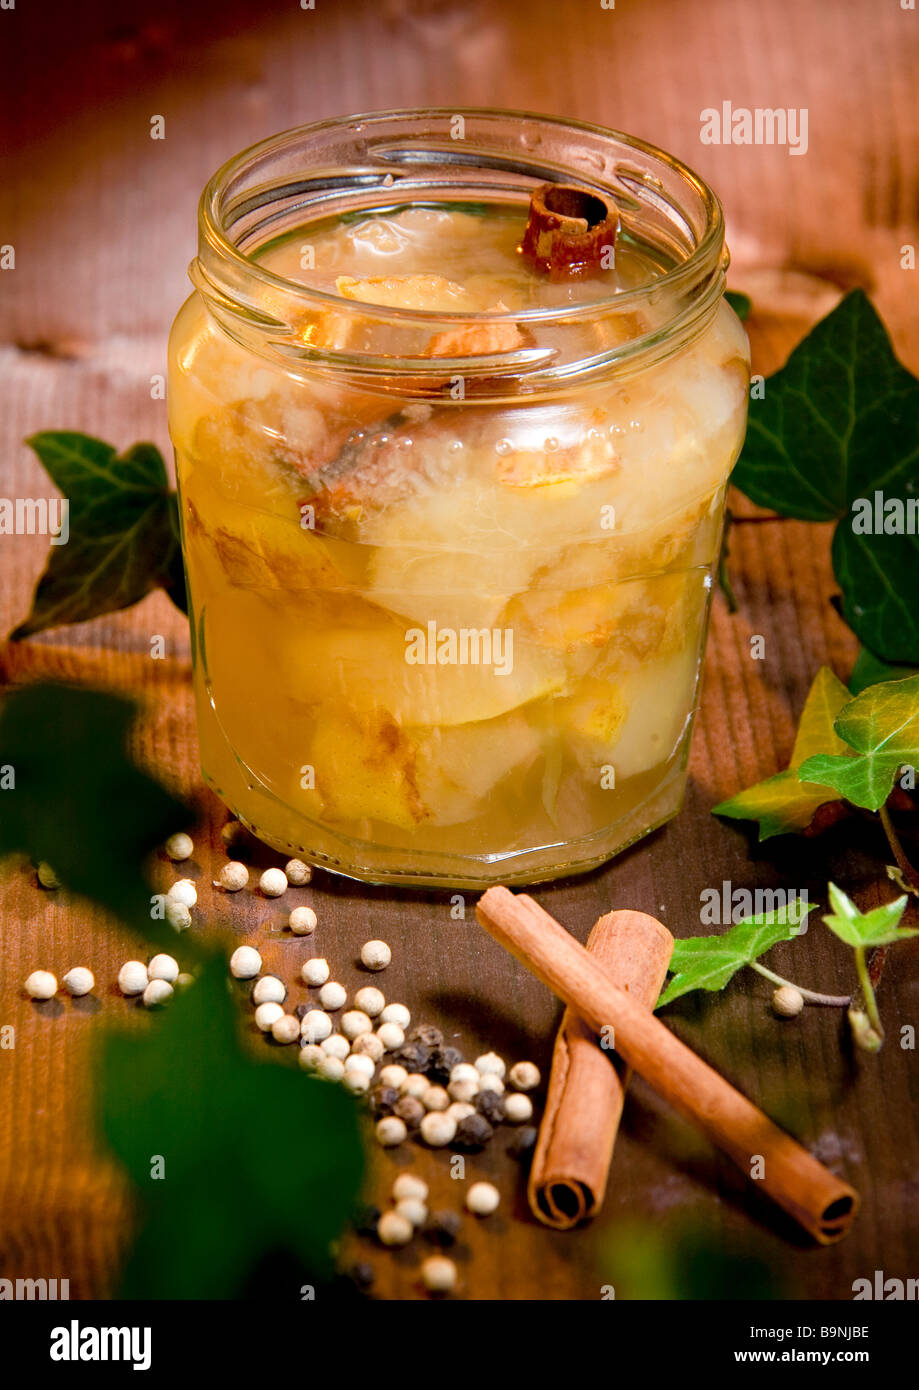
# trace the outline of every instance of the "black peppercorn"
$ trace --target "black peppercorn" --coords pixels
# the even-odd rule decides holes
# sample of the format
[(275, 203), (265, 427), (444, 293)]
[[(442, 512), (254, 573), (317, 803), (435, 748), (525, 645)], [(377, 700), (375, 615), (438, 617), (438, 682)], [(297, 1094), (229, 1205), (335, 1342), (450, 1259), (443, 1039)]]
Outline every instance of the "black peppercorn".
[(458, 1123), (455, 1137), (451, 1147), (467, 1151), (476, 1151), (482, 1148), (493, 1136), (494, 1132), (493, 1128), (484, 1115), (477, 1113), (465, 1117)]
[(393, 1107), (393, 1113), (401, 1119), (410, 1130), (418, 1127), (426, 1112), (424, 1106), (418, 1098), (410, 1096), (402, 1096)]
[(443, 1044), (443, 1032), (434, 1025), (422, 1024), (415, 1027), (409, 1036), (411, 1041), (419, 1042), (427, 1048), (432, 1049), (439, 1047)]
[(461, 1227), (461, 1219), (459, 1215), (452, 1211), (447, 1210), (431, 1214), (424, 1227), (424, 1235), (431, 1243), (445, 1247), (453, 1244), (457, 1238)]
[(365, 1236), (375, 1236), (378, 1222), (381, 1214), (380, 1209), (373, 1205), (366, 1205), (359, 1209), (354, 1218), (354, 1228), (358, 1235)]
[(425, 1072), (430, 1062), (430, 1048), (417, 1041), (410, 1041), (405, 1044), (393, 1054), (393, 1060), (404, 1067), (409, 1073), (420, 1073)]
[(295, 1016), (302, 1021), (306, 1014), (311, 1011), (311, 1005), (307, 1003), (300, 1003), (295, 1007), (294, 1012)]
[(513, 1157), (520, 1160), (526, 1160), (531, 1156), (537, 1140), (537, 1129), (532, 1126), (522, 1126), (516, 1130), (508, 1146), (507, 1152)]
[(492, 1125), (500, 1124), (505, 1119), (505, 1107), (503, 1097), (497, 1092), (490, 1090), (480, 1090), (475, 1098), (474, 1103), (478, 1112)]
[(374, 1271), (372, 1267), (369, 1263), (361, 1262), (356, 1264), (350, 1269), (349, 1274), (352, 1281), (359, 1289), (365, 1290), (371, 1287), (374, 1281)]
[(446, 1045), (436, 1047), (432, 1050), (430, 1062), (426, 1074), (433, 1084), (447, 1086), (453, 1068), (463, 1061), (463, 1054), (457, 1049)]
[(381, 1085), (375, 1088), (371, 1095), (370, 1100), (371, 1109), (374, 1114), (383, 1115), (392, 1113), (400, 1098), (400, 1093), (397, 1088)]

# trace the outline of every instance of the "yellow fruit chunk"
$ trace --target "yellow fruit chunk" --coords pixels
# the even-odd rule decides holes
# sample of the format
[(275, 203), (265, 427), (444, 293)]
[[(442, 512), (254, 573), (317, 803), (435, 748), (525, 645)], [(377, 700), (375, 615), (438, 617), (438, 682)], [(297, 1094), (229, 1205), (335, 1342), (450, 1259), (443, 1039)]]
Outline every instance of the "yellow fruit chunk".
[(418, 747), (418, 784), (434, 825), (458, 824), (480, 814), (484, 798), (512, 771), (523, 771), (533, 763), (541, 750), (538, 735), (528, 720), (518, 711), (496, 719), (440, 728), (411, 730)]
[(342, 297), (379, 306), (433, 312), (474, 312), (478, 307), (463, 286), (436, 274), (358, 278), (340, 275), (336, 280), (336, 288)]
[(386, 710), (376, 709), (361, 714), (325, 705), (314, 709), (313, 727), (308, 742), (308, 760), (315, 769), (316, 787), (322, 801), (324, 818), (354, 821), (373, 819), (410, 830), (431, 815), (423, 800), (417, 784), (417, 750), (414, 742)]

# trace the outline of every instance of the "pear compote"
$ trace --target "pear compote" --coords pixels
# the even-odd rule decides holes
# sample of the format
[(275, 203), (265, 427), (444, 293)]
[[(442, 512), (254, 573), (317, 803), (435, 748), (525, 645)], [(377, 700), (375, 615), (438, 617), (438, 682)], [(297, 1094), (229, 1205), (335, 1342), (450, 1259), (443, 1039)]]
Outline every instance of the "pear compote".
[[(615, 313), (616, 297), (640, 289), (666, 307), (668, 262), (652, 247), (620, 233), (612, 265), (573, 277), (546, 276), (519, 252), (528, 205), (503, 199), (384, 206), (301, 225), (262, 247), (254, 258), (276, 278), (322, 292), (293, 327), (304, 348), (343, 360), (341, 371), (290, 369), (221, 328), (199, 294), (191, 297), (177, 319), (171, 342), (170, 417), (181, 494), (202, 763), (206, 779), (240, 819), (270, 845), (347, 874), (376, 881), (466, 886), (540, 880), (594, 866), (675, 814), (681, 802), (727, 481), (743, 437), (749, 352), (741, 324), (721, 298), (676, 351), (652, 353), (625, 370), (572, 376), (529, 395), (514, 374), (560, 351), (555, 311), (579, 303), (597, 310), (566, 324), (565, 351), (587, 358), (653, 332), (654, 321), (631, 294), (628, 313)], [(395, 361), (390, 375), (347, 370), (364, 353)], [(466, 390), (465, 362), (483, 378), (489, 391)], [(271, 278), (259, 290), (265, 315), (273, 314)], [(423, 362), (424, 380), (415, 381), (405, 361)]]

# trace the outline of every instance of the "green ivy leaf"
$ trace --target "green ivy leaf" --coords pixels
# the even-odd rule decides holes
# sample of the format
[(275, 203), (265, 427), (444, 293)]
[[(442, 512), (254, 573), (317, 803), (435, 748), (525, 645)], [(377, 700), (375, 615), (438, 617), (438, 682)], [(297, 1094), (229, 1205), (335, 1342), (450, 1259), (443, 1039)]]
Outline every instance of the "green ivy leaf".
[(50, 683), (36, 683), (8, 693), (0, 710), (0, 766), (9, 767), (15, 784), (0, 792), (0, 853), (24, 852), (51, 865), (63, 885), (102, 906), (158, 944), (176, 936), (171, 928), (150, 919), (151, 888), (140, 866), (146, 856), (172, 833), (190, 823), (193, 813), (130, 760), (125, 748), (136, 709), (131, 702), (111, 694)]
[[(236, 1006), (228, 991), (226, 961), (210, 959), (193, 985), (173, 999), (152, 1035), (110, 1035), (103, 1044), (98, 1099), (101, 1127), (108, 1144), (127, 1169), (141, 1197), (144, 1222), (124, 1275), (123, 1298), (220, 1299), (235, 1297), (260, 1258), (279, 1250), (289, 1251), (320, 1279), (330, 1272), (330, 1246), (353, 1208), (363, 1170), (357, 1103), (343, 1088), (282, 1064), (279, 1059), (257, 1062), (242, 1051), (236, 1033)], [(299, 1289), (289, 1289), (286, 1296), (299, 1297)]]
[(862, 647), (855, 662), (849, 682), (849, 692), (855, 696), (874, 684), (903, 679), (919, 673), (916, 667), (903, 665), (890, 665), (874, 655), (868, 648)]
[(816, 755), (807, 759), (797, 770), (801, 779), (818, 781), (837, 790), (840, 796), (858, 806), (876, 811), (886, 802), (898, 771), (903, 766), (919, 766), (919, 675), (905, 679), (873, 685), (843, 707), (834, 722), (835, 731), (854, 752), (843, 756)]
[(673, 975), (657, 1002), (659, 1008), (694, 990), (719, 991), (725, 986), (739, 969), (757, 959), (776, 944), (801, 934), (801, 923), (814, 906), (794, 897), (784, 907), (756, 915), (738, 923), (720, 936), (700, 936), (676, 941), (669, 968)]
[(898, 927), (908, 901), (906, 894), (893, 902), (882, 905), (866, 913), (861, 912), (855, 903), (834, 884), (830, 883), (827, 888), (833, 913), (824, 915), (823, 920), (833, 933), (849, 946), (855, 948), (869, 948), (893, 944), (897, 941), (919, 936), (919, 930)]
[(16, 641), (52, 627), (79, 622), (132, 605), (158, 586), (164, 587), (178, 607), (186, 609), (176, 496), (170, 490), (163, 458), (154, 444), (137, 443), (122, 454), (99, 439), (70, 431), (46, 431), (27, 440), (69, 505), (67, 544), (51, 546), (46, 567), (39, 580), (28, 617), (10, 635)]
[(840, 800), (839, 795), (830, 787), (818, 784), (816, 780), (805, 782), (799, 778), (798, 767), (816, 752), (834, 753), (846, 751), (846, 745), (834, 729), (834, 719), (849, 698), (849, 692), (829, 668), (823, 667), (817, 673), (802, 712), (789, 768), (741, 792), (713, 808), (713, 813), (730, 818), (759, 821), (759, 841), (784, 833), (799, 832), (808, 828), (821, 805)]
[(916, 578), (919, 569), (919, 534), (856, 533), (852, 508), (858, 499), (874, 499), (875, 493), (904, 503), (919, 496), (919, 381), (897, 360), (882, 322), (864, 292), (855, 289), (791, 353), (786, 365), (769, 379), (762, 399), (751, 399), (747, 437), (731, 480), (754, 501), (788, 516), (811, 521), (838, 521), (832, 548), (835, 575), (843, 591), (843, 615), (854, 631), (883, 661), (919, 664), (919, 607)]

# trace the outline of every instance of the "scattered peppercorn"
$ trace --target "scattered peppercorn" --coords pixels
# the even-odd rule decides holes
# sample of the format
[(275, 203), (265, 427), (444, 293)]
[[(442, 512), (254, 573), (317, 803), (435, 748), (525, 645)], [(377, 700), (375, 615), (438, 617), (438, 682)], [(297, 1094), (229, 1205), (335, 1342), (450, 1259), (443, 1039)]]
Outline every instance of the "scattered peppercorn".
[(389, 1246), (400, 1246), (408, 1244), (412, 1237), (414, 1229), (409, 1221), (403, 1216), (394, 1211), (387, 1211), (381, 1215), (377, 1224), (377, 1235), (382, 1244)]
[(400, 1089), (403, 1095), (408, 1095), (419, 1100), (430, 1084), (423, 1073), (408, 1073), (400, 1085)]
[(301, 969), (301, 977), (306, 984), (312, 986), (321, 986), (329, 980), (330, 970), (328, 962), (323, 958), (314, 958), (305, 962)]
[(482, 1075), (489, 1074), (495, 1075), (503, 1079), (506, 1073), (506, 1065), (503, 1059), (497, 1054), (493, 1052), (489, 1052), (476, 1058), (475, 1063), (476, 1068)]
[(432, 1051), (431, 1058), (427, 1071), (428, 1078), (436, 1084), (446, 1086), (450, 1079), (453, 1068), (463, 1062), (463, 1055), (458, 1049), (448, 1046), (437, 1046)]
[(142, 994), (149, 982), (147, 967), (143, 962), (132, 960), (126, 962), (120, 969), (117, 980), (118, 986), (122, 993), (129, 996)]
[(523, 1126), (514, 1132), (507, 1149), (509, 1155), (519, 1160), (524, 1160), (530, 1157), (537, 1141), (538, 1131), (534, 1126)]
[(342, 1062), (339, 1058), (332, 1056), (324, 1055), (322, 1059), (317, 1066), (317, 1070), (325, 1079), (335, 1081), (341, 1081), (344, 1076), (344, 1066)]
[(431, 1050), (441, 1047), (444, 1043), (443, 1032), (434, 1025), (422, 1024), (415, 1027), (410, 1035), (410, 1041), (419, 1042)]
[(366, 986), (358, 990), (354, 998), (354, 1003), (357, 1009), (361, 1010), (371, 1018), (375, 1018), (381, 1014), (386, 1002), (384, 996), (380, 990), (374, 987)]
[(319, 992), (319, 999), (324, 1009), (336, 1011), (344, 1006), (347, 1000), (347, 992), (343, 985), (335, 981), (329, 981), (323, 984)]
[(356, 1054), (352, 1052), (344, 1061), (346, 1074), (357, 1074), (362, 1075), (368, 1079), (372, 1079), (375, 1069), (375, 1064), (371, 1058), (362, 1054)]
[(448, 1107), (446, 1113), (459, 1125), (460, 1121), (471, 1115), (476, 1113), (475, 1107), (471, 1104), (466, 1102), (452, 1102)]
[(411, 1073), (421, 1073), (426, 1072), (431, 1060), (430, 1050), (420, 1042), (412, 1041), (405, 1043), (394, 1052), (394, 1059)]
[(450, 1210), (446, 1210), (431, 1214), (424, 1228), (425, 1237), (432, 1243), (444, 1247), (452, 1245), (458, 1237), (461, 1227), (461, 1219), (458, 1213)]
[(521, 1124), (531, 1120), (533, 1112), (533, 1107), (529, 1097), (519, 1092), (514, 1092), (504, 1097), (505, 1117), (510, 1123)]
[(282, 896), (289, 886), (286, 874), (281, 868), (268, 868), (262, 872), (259, 881), (259, 888), (263, 896), (273, 898)]
[(398, 1089), (406, 1079), (408, 1075), (404, 1067), (396, 1064), (390, 1064), (381, 1068), (380, 1077), (380, 1083), (385, 1086)]
[(369, 1056), (375, 1064), (382, 1059), (385, 1050), (384, 1043), (377, 1034), (366, 1032), (357, 1036), (353, 1041), (352, 1050), (355, 1054)]
[(25, 991), (35, 1000), (48, 1000), (56, 994), (58, 987), (57, 979), (51, 972), (40, 970), (30, 973), (25, 982)]
[(379, 1085), (373, 1090), (370, 1100), (371, 1111), (379, 1116), (393, 1113), (400, 1099), (399, 1090), (390, 1086)]
[(407, 1136), (407, 1127), (402, 1119), (394, 1115), (387, 1115), (378, 1120), (375, 1130), (377, 1141), (384, 1147), (394, 1147), (404, 1142)]
[(352, 1041), (364, 1033), (372, 1032), (373, 1028), (372, 1021), (365, 1012), (356, 1009), (345, 1012), (342, 1016), (340, 1022), (341, 1031), (345, 1037)]
[(391, 963), (392, 953), (388, 944), (380, 940), (371, 940), (364, 943), (361, 949), (360, 957), (365, 968), (376, 971), (384, 969)]
[(175, 984), (176, 989), (185, 990), (190, 985), (194, 983), (194, 975), (189, 972), (180, 972), (176, 979)]
[(493, 1125), (500, 1124), (505, 1118), (505, 1106), (503, 1096), (489, 1089), (479, 1091), (475, 1098), (474, 1103), (478, 1112)]
[(178, 962), (170, 955), (166, 953), (156, 954), (148, 963), (147, 970), (149, 980), (164, 980), (172, 984), (177, 979), (179, 972)]
[(359, 1290), (366, 1291), (373, 1285), (375, 1276), (372, 1266), (365, 1262), (360, 1262), (353, 1265), (349, 1271), (349, 1277)]
[(238, 861), (230, 861), (221, 867), (217, 878), (214, 882), (216, 886), (230, 892), (238, 892), (247, 886), (249, 879), (249, 871), (246, 865)]
[(194, 844), (190, 836), (182, 831), (170, 836), (165, 843), (164, 848), (167, 857), (174, 862), (179, 862), (187, 860), (192, 856), (194, 849)]
[(95, 984), (93, 973), (85, 967), (74, 967), (62, 978), (62, 984), (69, 994), (75, 997), (83, 996), (91, 992)]
[(489, 1182), (480, 1181), (472, 1184), (466, 1195), (466, 1206), (469, 1211), (478, 1216), (486, 1216), (492, 1214), (500, 1204), (500, 1194), (497, 1188)]
[(377, 1228), (381, 1215), (381, 1211), (379, 1207), (371, 1204), (367, 1204), (360, 1207), (355, 1214), (353, 1222), (354, 1228), (357, 1234), (363, 1236), (376, 1236)]
[(262, 966), (262, 959), (259, 953), (255, 948), (248, 946), (240, 946), (232, 953), (229, 964), (231, 973), (237, 979), (253, 979), (260, 974)]
[(801, 1014), (805, 1005), (804, 997), (798, 989), (792, 986), (782, 986), (775, 990), (772, 997), (772, 1007), (775, 1014), (782, 1018), (793, 1018)]
[(526, 1061), (514, 1063), (508, 1074), (508, 1079), (512, 1087), (519, 1091), (524, 1092), (536, 1089), (540, 1085), (541, 1075), (539, 1070), (533, 1063)]
[(328, 1055), (335, 1056), (342, 1060), (350, 1055), (351, 1048), (347, 1039), (341, 1033), (332, 1033), (321, 1042), (322, 1051)]
[(48, 890), (54, 890), (60, 887), (60, 882), (54, 870), (51, 865), (43, 861), (37, 867), (37, 877), (39, 885)]
[(422, 1228), (428, 1218), (428, 1210), (423, 1200), (416, 1197), (407, 1197), (397, 1201), (395, 1209), (398, 1214), (404, 1216), (410, 1223), (414, 1229)]
[(411, 1173), (405, 1172), (399, 1174), (394, 1181), (392, 1189), (393, 1200), (397, 1203), (402, 1200), (415, 1198), (423, 1202), (427, 1200), (429, 1191), (428, 1184), (421, 1178)]
[(452, 1143), (457, 1130), (456, 1122), (442, 1111), (428, 1111), (420, 1122), (420, 1129), (422, 1137), (427, 1144), (432, 1147), (442, 1147)]
[(312, 1007), (311, 1004), (304, 1002), (300, 1002), (293, 1010), (295, 1016), (302, 1022), (303, 1018), (310, 1012)]
[(192, 919), (190, 909), (186, 904), (167, 898), (165, 904), (165, 919), (172, 928), (179, 932), (186, 930), (191, 926)]
[(294, 1015), (282, 1013), (281, 1017), (277, 1018), (271, 1026), (272, 1036), (277, 1043), (287, 1045), (292, 1043), (299, 1039), (301, 1032), (301, 1023)]
[(393, 1107), (393, 1111), (399, 1118), (403, 1120), (410, 1129), (417, 1129), (427, 1113), (419, 1099), (409, 1095), (403, 1095)]
[(424, 1286), (430, 1292), (436, 1294), (445, 1294), (453, 1291), (457, 1282), (457, 1268), (453, 1261), (444, 1256), (430, 1256), (422, 1263), (421, 1270)]
[(439, 1086), (429, 1085), (419, 1098), (427, 1111), (446, 1111), (450, 1104), (450, 1099), (445, 1089)]
[(189, 909), (197, 904), (197, 887), (191, 879), (185, 878), (176, 881), (168, 890), (166, 895), (167, 900), (183, 904)]
[(476, 1112), (460, 1120), (457, 1126), (453, 1147), (464, 1151), (473, 1152), (480, 1150), (493, 1137), (494, 1129), (484, 1116)]
[(381, 1023), (376, 1034), (384, 1051), (397, 1051), (403, 1047), (405, 1040), (404, 1031), (397, 1023)]
[(289, 929), (296, 935), (309, 935), (315, 930), (318, 920), (316, 912), (310, 906), (298, 906), (291, 911), (288, 921)]
[(324, 1058), (324, 1054), (321, 1047), (315, 1044), (308, 1043), (304, 1044), (301, 1038), (301, 1046), (299, 1051), (298, 1060), (300, 1066), (307, 1070), (316, 1070)]
[(491, 1073), (485, 1073), (480, 1076), (479, 1091), (489, 1091), (500, 1096), (504, 1094), (505, 1088), (504, 1082), (498, 1075)]
[(274, 975), (266, 975), (257, 979), (252, 991), (252, 1000), (254, 1004), (258, 1005), (268, 1002), (283, 1003), (287, 996), (287, 988), (281, 979)]
[(254, 1019), (257, 1027), (263, 1032), (270, 1032), (275, 1022), (284, 1016), (284, 1011), (281, 1003), (274, 1001), (267, 1001), (258, 1005), (255, 1010)]
[(310, 883), (312, 876), (312, 867), (300, 859), (293, 858), (284, 865), (284, 873), (289, 884), (295, 886), (304, 886)]
[(172, 984), (163, 979), (152, 979), (143, 991), (142, 1000), (144, 1005), (148, 1008), (162, 1007), (171, 997), (174, 993)]
[(333, 1023), (331, 1017), (321, 1009), (313, 1009), (305, 1016), (300, 1025), (301, 1037), (308, 1043), (320, 1043), (329, 1038), (333, 1031)]
[(410, 1010), (402, 1003), (390, 1003), (385, 1006), (380, 1015), (380, 1023), (393, 1023), (405, 1030), (409, 1026), (411, 1019)]

